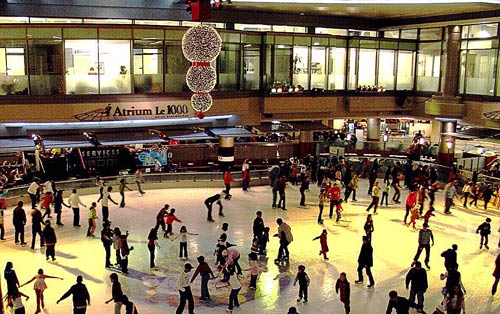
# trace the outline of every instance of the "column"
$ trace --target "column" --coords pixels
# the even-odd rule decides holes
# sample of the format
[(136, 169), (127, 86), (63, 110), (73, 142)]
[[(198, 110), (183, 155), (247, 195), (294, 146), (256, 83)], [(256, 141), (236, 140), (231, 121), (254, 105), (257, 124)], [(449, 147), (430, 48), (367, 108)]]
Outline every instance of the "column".
[(378, 118), (368, 118), (367, 123), (367, 141), (370, 142), (379, 142), (380, 140), (380, 130), (381, 120)]
[(439, 144), (438, 159), (438, 163), (442, 165), (448, 166), (452, 166), (454, 161), (455, 141), (455, 137), (451, 135), (446, 135), (448, 134), (456, 132), (456, 121), (454, 120), (452, 121), (441, 121), (441, 132)]
[(302, 158), (309, 154), (314, 155), (316, 154), (315, 148), (316, 146), (313, 140), (313, 132), (311, 131), (300, 131), (298, 147), (298, 150), (294, 150), (294, 153), (298, 156), (296, 157)]
[(220, 167), (220, 169), (224, 170), (233, 165), (234, 161), (234, 137), (219, 137), (218, 156), (218, 160)]
[(448, 26), (446, 30), (448, 37), (446, 44), (446, 57), (445, 74), (444, 85), (442, 89), (444, 97), (456, 97), (458, 92), (459, 79), (460, 59), (460, 50), (461, 30), (461, 26)]

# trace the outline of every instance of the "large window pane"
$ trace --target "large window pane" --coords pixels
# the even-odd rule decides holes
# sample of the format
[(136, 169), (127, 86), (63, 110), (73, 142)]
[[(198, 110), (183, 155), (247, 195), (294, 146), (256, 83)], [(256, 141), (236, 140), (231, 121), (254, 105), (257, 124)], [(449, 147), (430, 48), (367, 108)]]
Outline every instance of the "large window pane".
[(395, 52), (392, 50), (380, 50), (379, 52), (378, 81), (378, 85), (383, 87), (388, 90), (394, 90), (394, 62)]
[(66, 76), (66, 94), (98, 94), (98, 76), (99, 64), (97, 50), (97, 40), (65, 40), (65, 54)]
[(29, 61), (30, 89), (31, 95), (51, 95), (63, 93), (62, 60), (62, 40), (31, 40), (29, 43)]
[(274, 52), (274, 84), (291, 84), (292, 63), (292, 47), (285, 45), (276, 45)]
[(498, 23), (492, 23), (490, 24), (486, 24), (470, 25), (469, 28), (466, 39), (467, 38), (488, 38), (497, 36)]
[(187, 59), (183, 56), (182, 49), (179, 42), (179, 45), (168, 45), (166, 51), (167, 57), (166, 59), (167, 63), (166, 71), (165, 92), (173, 92), (190, 91), (185, 81), (187, 72), (191, 64)]
[(436, 41), (435, 43), (421, 44), (418, 56), (417, 73), (417, 91), (438, 91), (439, 83), (440, 67), (441, 49), (440, 51), (441, 43)]
[(414, 61), (415, 53), (411, 51), (399, 51), (398, 54), (397, 79), (397, 90), (413, 90), (414, 74)]
[(293, 80), (293, 84), (297, 86), (300, 85), (305, 89), (309, 89), (308, 83), (309, 77), (309, 69), (308, 65), (309, 53), (309, 48), (307, 47), (295, 46), (293, 50), (293, 71), (294, 75)]
[(460, 56), (460, 67), (459, 86), (459, 93), (463, 94), (465, 90), (465, 75), (466, 63), (466, 59), (467, 51), (461, 51)]
[(163, 41), (156, 41), (138, 40), (134, 42), (134, 72), (133, 70), (134, 78), (134, 93), (158, 93), (163, 91)]
[(330, 47), (328, 50), (328, 90), (341, 90), (345, 88), (345, 76), (346, 48)]
[(123, 93), (131, 93), (130, 54), (130, 40), (99, 40), (99, 61), (98, 68), (100, 83), (100, 94)]
[(358, 85), (375, 85), (375, 76), (376, 54), (376, 49), (360, 49), (359, 54), (358, 81)]
[(494, 76), (495, 54), (495, 50), (491, 49), (492, 50), (469, 50), (467, 56), (466, 67), (465, 71), (466, 71), (465, 93), (468, 94), (493, 95), (494, 89)]
[(218, 75), (219, 79), (218, 84), (218, 90), (238, 90), (238, 80), (240, 53), (240, 44), (224, 44), (218, 59), (219, 63)]
[(244, 46), (243, 55), (243, 68), (241, 82), (241, 88), (244, 90), (259, 90), (260, 74), (260, 47), (257, 45), (252, 45), (248, 44)]
[(0, 43), (0, 95), (28, 94), (28, 78), (26, 74), (26, 69), (25, 56), (26, 52), (25, 45), (25, 41), (5, 41)]
[(350, 48), (349, 51), (349, 67), (348, 72), (349, 70), (348, 85), (348, 89), (352, 90), (356, 89), (358, 85), (357, 80), (357, 70), (356, 66), (357, 54), (357, 49), (355, 48)]
[(313, 47), (311, 54), (311, 88), (317, 88), (326, 89), (326, 79), (327, 77), (325, 65), (326, 57), (326, 48), (322, 47)]

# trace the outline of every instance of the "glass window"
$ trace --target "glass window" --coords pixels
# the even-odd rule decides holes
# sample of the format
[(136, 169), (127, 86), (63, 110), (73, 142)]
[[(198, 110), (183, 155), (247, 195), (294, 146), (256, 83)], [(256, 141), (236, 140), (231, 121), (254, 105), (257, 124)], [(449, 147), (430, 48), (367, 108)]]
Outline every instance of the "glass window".
[(493, 47), (493, 41), (491, 40), (470, 40), (465, 42), (467, 42), (467, 48), (470, 49), (489, 49)]
[(440, 70), (441, 48), (441, 43), (439, 42), (432, 43), (420, 44), (420, 48), (418, 53), (417, 68), (417, 91), (438, 91), (439, 83)]
[(434, 40), (441, 40), (442, 38), (442, 28), (428, 28), (426, 29), (421, 29), (420, 32), (419, 38), (421, 41)]
[(62, 40), (28, 40), (29, 50), (28, 60), (29, 64), (30, 86), (30, 93), (33, 95), (52, 95), (64, 93), (64, 86), (62, 72), (62, 57)]
[(240, 65), (240, 44), (223, 44), (221, 52), (218, 58), (218, 89), (223, 91), (226, 90), (238, 90), (239, 73)]
[(65, 54), (66, 76), (66, 94), (98, 94), (98, 78), (99, 64), (97, 51), (97, 40), (65, 40)]
[(310, 64), (311, 72), (311, 89), (315, 88), (328, 89), (326, 84), (327, 80), (326, 67), (325, 68), (326, 60), (326, 48), (322, 47), (312, 47), (311, 56), (311, 66)]
[(38, 23), (45, 24), (53, 23), (62, 24), (68, 24), (75, 23), (80, 24), (84, 21), (81, 19), (59, 18), (40, 18), (30, 17), (29, 22), (34, 24)]
[(257, 45), (245, 44), (243, 50), (243, 68), (241, 80), (241, 88), (244, 90), (259, 90), (260, 76), (260, 47)]
[(346, 29), (325, 28), (320, 27), (316, 27), (315, 29), (315, 33), (318, 34), (325, 34), (337, 36), (347, 36), (348, 34), (348, 30)]
[(348, 87), (351, 91), (356, 89), (358, 85), (357, 80), (357, 70), (356, 66), (357, 62), (357, 49), (355, 48), (350, 48), (349, 51), (349, 57), (348, 55), (349, 64), (348, 73), (349, 71), (348, 82)]
[(124, 19), (83, 19), (84, 23), (89, 24), (132, 24), (132, 20)]
[(409, 51), (398, 51), (397, 79), (397, 90), (413, 90), (414, 74), (414, 64), (415, 52)]
[(373, 37), (377, 37), (379, 32), (375, 31), (361, 30), (349, 29), (348, 32), (348, 36), (354, 36)]
[(358, 85), (375, 85), (375, 76), (376, 54), (376, 49), (359, 49), (358, 74)]
[(182, 48), (180, 43), (171, 42), (167, 43), (166, 56), (166, 67), (165, 90), (167, 92), (181, 92), (190, 91), (186, 83), (186, 74), (191, 64), (184, 56), (182, 52)]
[(328, 50), (328, 90), (343, 90), (345, 87), (345, 72), (346, 52), (346, 48), (330, 47)]
[(25, 41), (2, 41), (0, 44), (0, 95), (23, 95), (28, 94), (28, 78), (26, 74), (26, 67), (25, 58), (26, 52)]
[(488, 38), (497, 36), (498, 23), (493, 23), (491, 24), (487, 24), (469, 25), (467, 31), (465, 26), (462, 34), (466, 36), (465, 38), (470, 38), (468, 39), (477, 38)]
[(158, 93), (163, 91), (163, 41), (159, 40), (158, 41), (152, 40), (136, 40), (134, 43), (133, 53), (134, 59), (133, 58), (134, 70), (133, 72), (134, 76), (134, 93)]
[(291, 76), (293, 63), (292, 58), (293, 53), (293, 49), (291, 46), (281, 45), (275, 45), (274, 54), (274, 81), (273, 83), (286, 85), (291, 84)]
[(405, 30), (401, 30), (401, 34), (400, 38), (403, 39), (417, 39), (417, 29), (403, 29)]
[(460, 67), (459, 86), (459, 93), (463, 94), (465, 90), (465, 72), (466, 58), (467, 52), (468, 51), (464, 50), (460, 52)]
[(135, 24), (140, 25), (155, 25), (174, 26), (180, 26), (180, 21), (173, 21), (155, 20), (135, 20)]
[(97, 66), (99, 75), (100, 94), (126, 93), (131, 93), (130, 52), (130, 40), (99, 40), (99, 61)]
[(3, 24), (12, 24), (29, 23), (29, 18), (27, 17), (9, 17), (3, 16), (1, 17), (0, 18), (0, 23)]
[(399, 38), (399, 30), (392, 30), (390, 31), (384, 31), (384, 38), (397, 38), (395, 39)]
[(297, 33), (306, 33), (306, 27), (288, 26), (279, 26), (273, 25), (272, 27), (272, 31), (275, 32), (280, 32)]
[(265, 68), (264, 70), (265, 72), (263, 78), (263, 83), (266, 89), (268, 90), (272, 88), (274, 84), (275, 79), (273, 75), (274, 71), (275, 57), (275, 46), (273, 45), (266, 45), (265, 52), (265, 60), (264, 64)]
[[(207, 22), (203, 22), (204, 25), (210, 26), (214, 28), (225, 28), (225, 24), (223, 23)], [(181, 21), (181, 26), (195, 27), (200, 25), (200, 22), (188, 21)]]
[(388, 90), (394, 90), (394, 65), (395, 51), (391, 50), (379, 50), (378, 69), (379, 73), (378, 74), (378, 86), (382, 86)]
[(235, 30), (248, 31), (266, 32), (270, 32), (273, 30), (272, 29), (271, 25), (255, 24), (243, 24), (235, 23), (234, 28)]
[(467, 54), (465, 73), (466, 74), (465, 91), (466, 94), (493, 95), (494, 91), (495, 78), (494, 75), (494, 70), (496, 54), (496, 50), (490, 49), (492, 50), (469, 50)]
[(293, 51), (293, 85), (297, 86), (301, 86), (305, 89), (309, 89), (308, 83), (309, 79), (309, 48), (301, 46), (294, 46)]

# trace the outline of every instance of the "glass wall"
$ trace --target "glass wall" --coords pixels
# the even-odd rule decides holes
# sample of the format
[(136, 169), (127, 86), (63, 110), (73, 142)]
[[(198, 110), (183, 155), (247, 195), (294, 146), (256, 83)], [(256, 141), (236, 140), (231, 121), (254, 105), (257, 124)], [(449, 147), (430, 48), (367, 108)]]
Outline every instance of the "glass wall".
[(100, 65), (98, 59), (98, 55), (97, 40), (93, 39), (86, 39), (82, 40), (65, 40), (65, 47), (66, 85), (66, 94), (98, 94), (98, 78), (99, 72), (105, 70), (105, 68), (100, 69)]
[(349, 64), (348, 69), (348, 89), (352, 90), (356, 89), (358, 85), (357, 80), (357, 48), (350, 48), (349, 51), (348, 60)]
[[(364, 86), (372, 85), (376, 85), (375, 75), (376, 57), (376, 49), (359, 49), (358, 73), (358, 85)], [(385, 72), (385, 69), (382, 70)]]
[(126, 93), (131, 93), (130, 58), (131, 53), (130, 42), (129, 40), (99, 40), (99, 58), (97, 68), (99, 80), (100, 92), (101, 94)]
[(186, 79), (186, 74), (191, 64), (183, 55), (181, 46), (179, 42), (167, 42), (166, 53), (166, 64), (165, 87), (165, 92), (177, 92), (184, 91), (182, 92), (190, 91), (185, 81)]
[(274, 77), (273, 83), (280, 84), (291, 84), (292, 78), (292, 69), (294, 61), (292, 57), (293, 53), (293, 49), (292, 46), (279, 44), (280, 45), (275, 45), (274, 54), (274, 67), (273, 71)]
[(346, 58), (346, 48), (330, 47), (328, 50), (328, 90), (341, 90), (345, 88), (345, 80), (346, 72), (345, 74)]
[(433, 42), (429, 43), (421, 43), (419, 47), (417, 65), (417, 91), (432, 91), (436, 92), (439, 88), (439, 84), (441, 60), (441, 42)]
[(47, 95), (64, 94), (64, 86), (62, 66), (63, 65), (62, 40), (58, 39), (56, 40), (32, 40), (28, 41), (28, 49), (29, 53), (28, 57), (30, 81), (30, 93), (33, 95)]
[(134, 93), (158, 93), (163, 91), (163, 41), (159, 40), (135, 40), (133, 49), (134, 79)]
[(414, 68), (415, 52), (411, 51), (403, 51), (398, 51), (397, 66), (397, 90), (413, 90), (414, 80)]
[(240, 44), (229, 44), (225, 43), (222, 47), (220, 55), (218, 59), (218, 66), (217, 70), (218, 76), (218, 84), (217, 89), (222, 91), (233, 90), (238, 90), (239, 82), (239, 75), (240, 63), (239, 65), (240, 57)]
[(311, 56), (311, 89), (314, 88), (327, 89), (327, 85), (326, 64), (326, 47), (312, 47)]
[(260, 48), (258, 45), (246, 44), (243, 50), (243, 69), (241, 72), (241, 90), (257, 90), (261, 87), (259, 85), (260, 79), (260, 59), (261, 55), (260, 52)]
[(309, 89), (309, 47), (295, 46), (293, 49), (293, 85), (297, 86), (301, 86), (305, 89)]
[(28, 77), (26, 74), (26, 51), (25, 42), (23, 41), (11, 40), (13, 41), (0, 41), (0, 95), (21, 95), (28, 94)]
[(378, 86), (382, 86), (388, 90), (394, 90), (395, 70), (395, 50), (379, 50), (378, 66), (379, 72), (378, 79)]

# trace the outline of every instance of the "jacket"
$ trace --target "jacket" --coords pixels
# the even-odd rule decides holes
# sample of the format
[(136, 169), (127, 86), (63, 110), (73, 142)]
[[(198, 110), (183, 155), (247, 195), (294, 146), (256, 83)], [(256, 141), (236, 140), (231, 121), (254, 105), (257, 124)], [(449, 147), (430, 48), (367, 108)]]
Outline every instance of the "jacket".
[(373, 266), (373, 249), (370, 243), (366, 242), (368, 243), (363, 243), (359, 254), (358, 261), (359, 264), (364, 266), (371, 267)]
[(282, 239), (283, 234), (284, 235), (287, 242), (289, 243), (293, 241), (293, 235), (292, 235), (290, 226), (284, 222), (282, 222), (280, 226), (279, 224), (278, 231), (279, 238)]
[(407, 289), (411, 281), (411, 290), (417, 291), (421, 291), (425, 292), (428, 288), (428, 283), (426, 270), (422, 268), (418, 269), (414, 267), (414, 268), (410, 269), (410, 270), (406, 276), (406, 281), (405, 279), (406, 287)]

